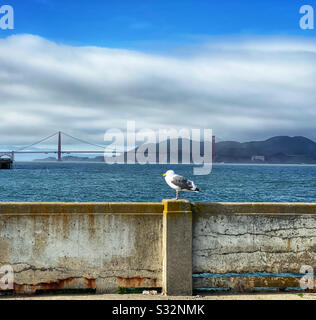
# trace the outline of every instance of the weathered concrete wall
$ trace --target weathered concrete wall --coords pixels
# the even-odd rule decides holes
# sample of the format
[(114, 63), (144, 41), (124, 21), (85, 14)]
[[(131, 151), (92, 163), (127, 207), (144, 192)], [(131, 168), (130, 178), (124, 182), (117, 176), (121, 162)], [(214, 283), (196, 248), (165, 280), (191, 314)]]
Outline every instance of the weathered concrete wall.
[(21, 203), (17, 204), (0, 203), (0, 265), (11, 264), (14, 268), (15, 281), (14, 290), (18, 293), (33, 293), (41, 289), (93, 288), (100, 292), (115, 292), (118, 286), (123, 287), (161, 287), (162, 245), (162, 204), (152, 203), (83, 203), (79, 204), (71, 203)]
[(300, 269), (302, 265), (316, 266), (316, 204), (280, 203), (201, 203), (194, 205), (193, 218), (193, 264), (194, 288), (223, 288), (241, 291), (249, 291), (263, 287), (286, 288), (299, 287)]
[(221, 289), (241, 291), (252, 291), (263, 287), (282, 289), (299, 287), (300, 269), (302, 265), (316, 266), (316, 204), (286, 203), (192, 203), (182, 200), (165, 200), (161, 203), (0, 203), (0, 267), (9, 264), (13, 266), (15, 279), (14, 290), (18, 293), (31, 293), (45, 289), (95, 289), (99, 292), (115, 292), (118, 287), (128, 288), (161, 287), (168, 294), (189, 294), (192, 289)]

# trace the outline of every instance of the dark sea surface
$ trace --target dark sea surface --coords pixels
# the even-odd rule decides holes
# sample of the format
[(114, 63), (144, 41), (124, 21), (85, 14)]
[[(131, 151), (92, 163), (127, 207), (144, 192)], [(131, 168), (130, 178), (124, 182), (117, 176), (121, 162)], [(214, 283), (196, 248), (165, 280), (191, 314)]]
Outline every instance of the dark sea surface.
[(15, 162), (13, 170), (0, 170), (0, 201), (72, 201), (76, 202), (115, 201), (146, 201), (159, 202), (165, 198), (174, 198), (175, 192), (166, 184), (162, 175), (167, 169), (172, 169), (177, 173), (194, 181), (204, 191), (201, 193), (182, 193), (180, 197), (194, 201), (216, 201), (293, 202), (316, 202), (316, 166), (302, 165), (252, 165), (230, 164), (214, 164), (210, 175), (193, 176), (193, 165), (111, 165), (103, 163), (75, 163)]

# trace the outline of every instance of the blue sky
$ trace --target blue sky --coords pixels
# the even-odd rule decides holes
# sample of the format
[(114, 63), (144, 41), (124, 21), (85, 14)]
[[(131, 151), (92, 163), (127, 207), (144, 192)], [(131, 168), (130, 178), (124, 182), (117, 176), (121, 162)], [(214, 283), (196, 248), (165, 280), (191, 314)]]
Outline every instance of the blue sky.
[(299, 25), (299, 7), (304, 4), (314, 5), (316, 0), (267, 0), (263, 1), (243, 0), (149, 0), (97, 0), (91, 1), (73, 0), (6, 0), (5, 3), (13, 6), (15, 10), (15, 31), (0, 31), (0, 37), (5, 37), (11, 34), (24, 33), (37, 35), (56, 42), (74, 45), (84, 45), (147, 50), (181, 46), (206, 41), (210, 37), (268, 35), (295, 36), (308, 37), (316, 35), (315, 30), (300, 30)]

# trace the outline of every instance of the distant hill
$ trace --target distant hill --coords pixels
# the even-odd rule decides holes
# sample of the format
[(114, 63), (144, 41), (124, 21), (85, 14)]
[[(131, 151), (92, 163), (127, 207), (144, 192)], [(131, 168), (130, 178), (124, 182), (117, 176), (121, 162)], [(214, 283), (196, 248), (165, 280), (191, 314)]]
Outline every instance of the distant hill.
[[(215, 145), (215, 162), (236, 163), (276, 163), (293, 164), (297, 163), (316, 164), (316, 143), (308, 138), (300, 136), (291, 137), (287, 136), (278, 136), (262, 141), (254, 141), (241, 143), (234, 141), (229, 141), (217, 142)], [(192, 162), (192, 154), (185, 152), (182, 155), (182, 140), (171, 140), (167, 142), (167, 163), (170, 163), (170, 155), (172, 155), (172, 149), (171, 145), (178, 142), (178, 155), (179, 163), (186, 162), (181, 160), (188, 159)], [(158, 162), (159, 156), (159, 149), (164, 151), (163, 144), (146, 144), (141, 147), (146, 156), (148, 156), (148, 149), (156, 153), (156, 162)], [(73, 161), (104, 162), (104, 156), (98, 156), (93, 158), (69, 156), (61, 158), (65, 161)], [(56, 161), (56, 158), (50, 157), (45, 159), (39, 159), (34, 161)], [(124, 153), (124, 157), (126, 160), (128, 155), (138, 150), (139, 146), (134, 150)], [(183, 141), (192, 145), (200, 142), (187, 140)], [(204, 152), (203, 146), (203, 142), (199, 143), (202, 156)]]
[[(264, 162), (273, 163), (316, 163), (316, 143), (310, 139), (300, 136), (293, 137), (285, 136), (278, 136), (262, 141), (256, 141), (240, 143), (233, 141), (225, 141), (216, 143), (215, 147), (216, 151), (215, 162), (239, 162), (243, 163), (256, 162), (262, 162), (262, 160), (255, 160), (264, 157)], [(256, 158), (253, 161), (252, 158)]]
[[(163, 156), (160, 158), (162, 159), (164, 155), (168, 161), (165, 163), (170, 163), (170, 159), (174, 159), (176, 155), (176, 150), (173, 149), (173, 146), (178, 145), (178, 163), (188, 163), (193, 162), (192, 155), (190, 152), (190, 148), (192, 150), (195, 145), (197, 148), (199, 143), (202, 156), (204, 153), (204, 147), (203, 142), (199, 142), (186, 139), (169, 139), (169, 140), (154, 144), (154, 143), (142, 145), (141, 147), (145, 155), (145, 156), (149, 156), (148, 152), (156, 152), (156, 163), (160, 162), (159, 161), (159, 156)], [(137, 152), (140, 149), (137, 146), (135, 149), (125, 153), (125, 158), (126, 160), (129, 154)], [(189, 148), (184, 147), (189, 144)], [(147, 152), (145, 151), (147, 148)], [(166, 152), (162, 151), (166, 150)]]

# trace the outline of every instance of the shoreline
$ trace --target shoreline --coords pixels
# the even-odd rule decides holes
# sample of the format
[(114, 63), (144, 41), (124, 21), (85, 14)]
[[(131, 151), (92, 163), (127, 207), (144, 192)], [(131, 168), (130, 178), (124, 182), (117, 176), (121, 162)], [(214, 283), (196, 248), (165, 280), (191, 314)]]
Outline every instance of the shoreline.
[[(224, 163), (220, 163), (214, 162), (216, 163), (212, 163), (212, 166), (232, 165), (237, 166), (239, 165), (243, 166), (247, 165), (252, 166), (316, 166), (316, 163), (312, 164), (304, 163), (239, 163), (235, 162), (229, 163), (228, 162)], [(81, 163), (85, 164), (89, 163), (98, 164), (109, 164), (104, 162), (98, 161), (46, 161), (24, 160), (16, 160), (13, 162), (18, 163), (26, 163), (30, 164), (32, 163), (36, 164), (40, 163), (40, 164), (44, 163), (53, 164), (59, 163), (63, 164), (68, 163), (74, 163), (78, 164)], [(200, 164), (188, 163), (178, 163), (180, 164), (172, 163), (165, 163), (167, 164), (162, 163), (158, 163), (152, 164), (153, 163), (144, 164), (134, 163), (136, 164), (124, 163), (120, 163), (116, 164), (111, 164), (111, 166), (114, 165), (141, 165), (139, 166), (150, 165), (152, 166), (156, 165), (160, 165), (164, 166), (166, 165), (170, 165), (174, 166), (175, 165), (193, 166), (197, 166)]]

